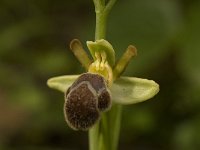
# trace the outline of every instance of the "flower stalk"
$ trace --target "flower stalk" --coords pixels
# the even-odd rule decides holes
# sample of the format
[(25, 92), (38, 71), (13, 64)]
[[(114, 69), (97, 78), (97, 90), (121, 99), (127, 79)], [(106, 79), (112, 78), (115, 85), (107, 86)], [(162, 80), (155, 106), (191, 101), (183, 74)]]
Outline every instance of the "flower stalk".
[[(111, 109), (107, 112), (103, 113), (102, 116), (101, 120), (92, 127), (89, 131), (89, 149), (92, 150), (117, 150), (119, 136), (120, 128), (121, 116), (122, 106), (118, 105), (119, 104), (114, 104)], [(96, 19), (95, 40), (106, 39), (106, 28), (107, 18), (110, 11), (116, 0), (109, 0), (107, 4), (105, 4), (105, 0), (93, 0), (95, 6), (96, 18)], [(112, 81), (113, 79), (113, 73), (112, 75)]]
[(109, 13), (116, 1), (117, 0), (109, 0), (106, 4), (105, 0), (93, 0), (95, 8), (96, 18), (96, 23), (95, 36), (95, 40), (101, 39), (105, 39), (106, 37), (106, 28), (107, 18)]

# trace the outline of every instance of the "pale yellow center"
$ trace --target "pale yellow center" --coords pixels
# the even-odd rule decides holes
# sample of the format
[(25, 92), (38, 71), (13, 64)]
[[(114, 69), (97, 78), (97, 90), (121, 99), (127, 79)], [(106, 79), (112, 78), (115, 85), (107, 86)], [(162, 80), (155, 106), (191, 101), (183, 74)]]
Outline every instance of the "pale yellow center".
[(108, 82), (109, 87), (112, 84), (113, 80), (113, 74), (112, 69), (108, 63), (106, 57), (107, 59), (106, 53), (103, 51), (99, 52), (95, 52), (95, 55), (96, 59), (89, 67), (88, 71), (92, 73), (96, 73), (102, 75)]

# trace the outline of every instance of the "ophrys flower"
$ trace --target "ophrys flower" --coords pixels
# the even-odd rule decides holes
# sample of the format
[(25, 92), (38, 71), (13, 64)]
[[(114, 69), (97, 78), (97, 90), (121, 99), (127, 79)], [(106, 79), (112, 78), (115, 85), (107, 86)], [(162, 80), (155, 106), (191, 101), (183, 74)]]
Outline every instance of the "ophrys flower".
[(93, 126), (99, 119), (102, 112), (109, 110), (112, 104), (132, 104), (144, 101), (151, 98), (158, 93), (159, 89), (159, 85), (152, 80), (143, 79), (134, 77), (120, 77), (123, 72), (128, 64), (132, 57), (137, 55), (137, 51), (135, 47), (131, 45), (129, 46), (121, 58), (115, 63), (115, 52), (111, 44), (107, 41), (103, 39), (94, 42), (90, 41), (87, 41), (87, 46), (92, 56), (93, 60), (90, 60), (87, 54), (84, 50), (79, 40), (75, 39), (70, 43), (70, 48), (74, 54), (86, 70), (87, 72), (83, 74), (79, 75), (67, 75), (56, 77), (49, 79), (47, 83), (49, 87), (53, 88), (65, 93), (65, 97), (64, 110), (65, 118), (69, 126), (76, 130), (86, 130)]

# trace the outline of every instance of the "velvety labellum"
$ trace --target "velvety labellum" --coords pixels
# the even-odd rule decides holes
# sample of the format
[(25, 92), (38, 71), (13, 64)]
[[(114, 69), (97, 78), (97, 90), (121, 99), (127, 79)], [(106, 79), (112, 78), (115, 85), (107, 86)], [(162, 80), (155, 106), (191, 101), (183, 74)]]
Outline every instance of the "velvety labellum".
[(109, 109), (111, 105), (111, 98), (110, 93), (107, 87), (107, 83), (106, 83), (104, 78), (101, 76), (97, 74), (87, 73), (80, 75), (79, 77), (68, 89), (65, 94), (65, 97), (64, 112), (66, 120), (70, 127), (77, 130), (86, 130), (88, 129), (95, 124), (98, 120), (100, 116), (100, 111), (104, 111)]

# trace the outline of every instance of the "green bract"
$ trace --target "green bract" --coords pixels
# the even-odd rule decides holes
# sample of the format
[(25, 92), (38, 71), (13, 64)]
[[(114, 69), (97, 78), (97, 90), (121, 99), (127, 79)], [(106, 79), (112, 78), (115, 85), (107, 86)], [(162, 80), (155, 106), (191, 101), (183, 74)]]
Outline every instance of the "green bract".
[[(158, 93), (159, 89), (159, 85), (153, 81), (151, 80), (144, 79), (132, 77), (121, 77), (114, 82), (111, 87), (110, 86), (112, 96), (112, 100), (114, 103), (123, 104), (132, 104), (144, 101), (151, 98)], [(49, 79), (47, 83), (49, 87), (58, 90), (62, 92), (66, 92), (66, 91), (78, 77), (80, 75), (66, 75), (64, 76), (56, 77)]]

